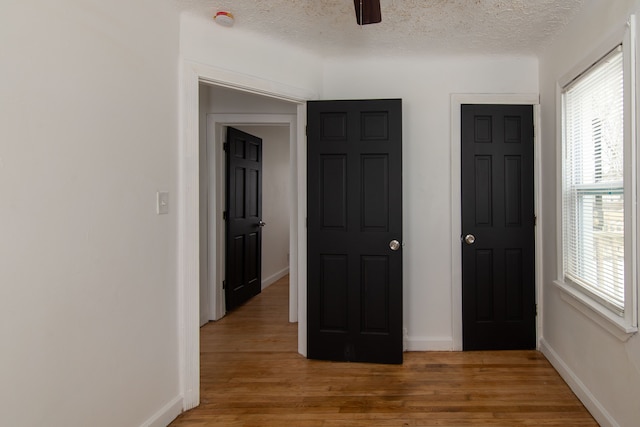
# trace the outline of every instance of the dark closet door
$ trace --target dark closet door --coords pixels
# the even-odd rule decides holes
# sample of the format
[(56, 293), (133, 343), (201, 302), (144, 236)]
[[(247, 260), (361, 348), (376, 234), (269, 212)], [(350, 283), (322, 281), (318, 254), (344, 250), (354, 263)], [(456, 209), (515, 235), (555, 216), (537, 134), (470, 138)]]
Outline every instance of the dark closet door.
[(534, 173), (533, 110), (531, 105), (462, 105), (462, 113), (462, 235), (463, 291), (463, 349), (470, 350), (531, 349), (536, 348), (534, 254)]

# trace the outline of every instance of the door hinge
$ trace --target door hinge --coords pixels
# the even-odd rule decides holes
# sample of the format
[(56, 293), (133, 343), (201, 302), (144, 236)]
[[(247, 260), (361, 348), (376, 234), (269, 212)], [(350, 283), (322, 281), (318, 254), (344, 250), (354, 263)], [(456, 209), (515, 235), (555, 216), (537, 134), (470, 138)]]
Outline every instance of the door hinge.
[(223, 211), (223, 220), (227, 220), (227, 212), (225, 211)]
[(537, 226), (537, 217), (538, 216), (534, 215), (534, 227)]
[(226, 151), (224, 152), (228, 151), (228, 144), (229, 143), (225, 142), (223, 144), (223, 151)]
[(538, 312), (538, 307), (536, 303), (534, 306), (535, 317), (536, 316), (537, 318)]
[(305, 136), (308, 136), (308, 126), (305, 126)]
[(222, 285), (222, 289), (225, 290), (226, 288), (226, 281), (223, 280)]

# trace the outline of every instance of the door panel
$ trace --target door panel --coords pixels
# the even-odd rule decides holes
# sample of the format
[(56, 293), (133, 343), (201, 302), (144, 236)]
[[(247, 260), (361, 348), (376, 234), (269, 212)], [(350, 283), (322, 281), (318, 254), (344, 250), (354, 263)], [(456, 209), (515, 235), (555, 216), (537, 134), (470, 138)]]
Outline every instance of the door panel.
[(387, 296), (390, 290), (389, 275), (389, 259), (385, 256), (362, 256), (362, 293), (363, 297), (362, 306), (362, 331), (365, 333), (388, 333), (390, 329), (389, 320), (390, 312), (390, 308), (387, 303)]
[(347, 194), (346, 179), (346, 155), (321, 155), (320, 160), (320, 184), (321, 226), (323, 230), (346, 230), (347, 222), (347, 202), (346, 198)]
[(391, 240), (402, 240), (402, 194), (401, 169), (402, 121), (401, 100), (373, 100), (369, 101), (322, 101), (308, 102), (308, 356), (316, 359), (394, 363), (402, 363), (402, 250), (392, 251), (388, 245)]
[(262, 154), (262, 139), (230, 127), (227, 130), (226, 159), (227, 163), (226, 216), (226, 262), (225, 299), (227, 311), (232, 310), (261, 291), (261, 229), (260, 224), (262, 212), (261, 204)]
[(472, 243), (462, 242), (463, 270), (463, 349), (468, 350), (501, 349), (530, 349), (536, 346), (535, 325), (534, 230), (533, 131), (533, 106), (495, 105), (462, 105), (462, 224), (463, 236), (472, 235), (476, 238)]
[(320, 286), (320, 328), (325, 331), (334, 331), (347, 332), (348, 328), (348, 279), (347, 256), (343, 255), (321, 255)]
[(389, 224), (389, 190), (388, 185), (389, 179), (387, 175), (389, 170), (388, 159), (388, 155), (380, 154), (362, 155), (362, 174), (361, 178), (362, 186), (362, 193), (361, 197), (362, 203), (361, 209), (362, 215), (362, 231), (374, 231), (387, 232)]

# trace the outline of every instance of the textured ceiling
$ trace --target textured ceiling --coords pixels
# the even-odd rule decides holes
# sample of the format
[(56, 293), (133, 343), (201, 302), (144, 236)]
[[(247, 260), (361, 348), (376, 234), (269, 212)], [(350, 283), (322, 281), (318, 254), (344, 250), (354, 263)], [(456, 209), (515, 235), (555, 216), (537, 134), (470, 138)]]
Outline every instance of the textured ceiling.
[(440, 53), (517, 54), (535, 54), (552, 42), (554, 37), (580, 8), (584, 0), (381, 0), (382, 22), (361, 27), (357, 25), (352, 0), (172, 0), (181, 8), (211, 17), (219, 10), (231, 12), (235, 17), (235, 25), (227, 31), (247, 31), (289, 42), (304, 47), (324, 56), (336, 56), (350, 54), (378, 55)]

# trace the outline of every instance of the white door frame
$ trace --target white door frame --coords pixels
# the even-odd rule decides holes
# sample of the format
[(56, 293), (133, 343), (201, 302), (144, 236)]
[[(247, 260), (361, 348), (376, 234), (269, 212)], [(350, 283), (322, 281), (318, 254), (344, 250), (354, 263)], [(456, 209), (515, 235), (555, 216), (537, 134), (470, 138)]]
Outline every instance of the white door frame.
[(452, 300), (452, 326), (453, 350), (458, 351), (463, 350), (462, 331), (462, 257), (460, 240), (462, 235), (461, 224), (461, 108), (462, 104), (493, 104), (532, 105), (534, 110), (534, 199), (535, 213), (537, 220), (535, 231), (535, 280), (537, 311), (536, 328), (538, 348), (542, 330), (542, 257), (541, 250), (542, 236), (541, 199), (540, 138), (539, 123), (540, 117), (539, 94), (451, 94), (451, 202), (452, 280), (451, 296)]
[(291, 145), (295, 152), (291, 153), (291, 166), (296, 172), (292, 186), (296, 190), (291, 221), (294, 238), (290, 258), (290, 265), (297, 280), (298, 352), (306, 356), (306, 231), (305, 227), (306, 209), (306, 101), (317, 98), (316, 94), (305, 90), (258, 78), (212, 67), (182, 59), (180, 63), (179, 90), (179, 141), (178, 164), (178, 270), (177, 274), (178, 300), (177, 314), (178, 328), (179, 385), (183, 400), (183, 409), (187, 410), (198, 406), (200, 397), (199, 288), (199, 177), (199, 84), (203, 82), (297, 103), (296, 144)]
[[(209, 218), (208, 237), (208, 265), (215, 266), (214, 272), (209, 274), (208, 282), (209, 288), (209, 302), (210, 320), (218, 320), (226, 314), (224, 292), (222, 285), (225, 275), (224, 222), (222, 217), (225, 201), (225, 157), (223, 149), (226, 126), (249, 126), (256, 125), (279, 126), (287, 126), (289, 130), (289, 138), (290, 156), (295, 155), (297, 142), (297, 119), (295, 114), (218, 114), (212, 113), (207, 115), (207, 156), (208, 184), (207, 193)], [(290, 261), (289, 300), (289, 321), (294, 323), (298, 321), (297, 281), (296, 270), (297, 266)], [(297, 189), (293, 184), (290, 188), (290, 218), (295, 217), (297, 210)], [(296, 252), (297, 236), (296, 225), (290, 220), (290, 237), (289, 250), (290, 254)], [(290, 163), (290, 182), (295, 183), (297, 178), (297, 169)]]

